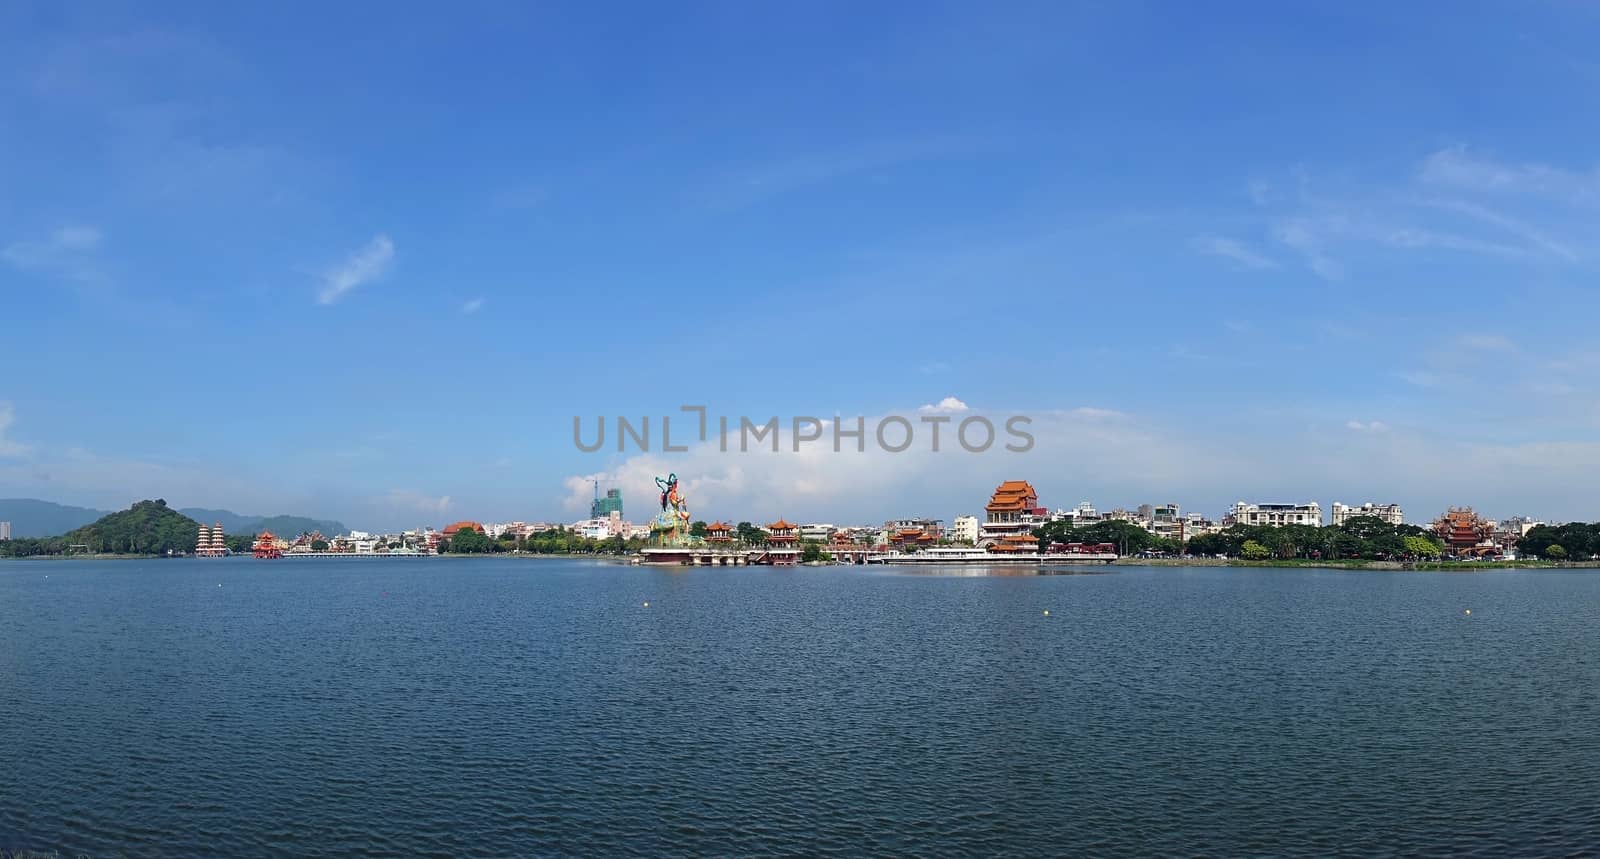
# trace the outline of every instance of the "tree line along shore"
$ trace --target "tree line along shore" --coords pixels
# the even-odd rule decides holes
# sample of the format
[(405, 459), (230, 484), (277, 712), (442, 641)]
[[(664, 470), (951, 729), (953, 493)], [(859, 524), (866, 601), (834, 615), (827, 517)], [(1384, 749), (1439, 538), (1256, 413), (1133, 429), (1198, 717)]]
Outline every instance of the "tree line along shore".
[[(1239, 564), (1270, 566), (1363, 566), (1372, 568), (1434, 566), (1479, 569), (1496, 566), (1527, 566), (1531, 560), (1547, 565), (1589, 566), (1600, 556), (1600, 522), (1534, 526), (1517, 544), (1518, 560), (1451, 561), (1443, 541), (1434, 532), (1417, 526), (1392, 524), (1374, 517), (1357, 517), (1333, 527), (1235, 525), (1218, 532), (1196, 535), (1182, 542), (1158, 536), (1132, 522), (1113, 520), (1077, 527), (1066, 521), (1049, 522), (1033, 531), (1041, 546), (1074, 544), (1110, 544), (1127, 561), (1196, 565)], [(0, 541), (0, 558), (87, 556), (143, 558), (187, 554), (193, 550), (201, 525), (158, 500), (146, 500), (61, 536)], [(494, 538), (473, 529), (463, 529), (439, 545), (441, 554), (626, 555), (645, 547), (643, 539), (592, 538), (558, 527), (525, 537), (507, 534)], [(737, 546), (758, 546), (766, 542), (767, 532), (748, 522), (739, 522), (732, 535)], [(820, 542), (801, 543), (803, 561), (828, 561), (828, 552)], [(250, 553), (253, 535), (229, 535), (226, 547), (236, 554)], [(690, 531), (703, 537), (707, 524), (696, 521)]]

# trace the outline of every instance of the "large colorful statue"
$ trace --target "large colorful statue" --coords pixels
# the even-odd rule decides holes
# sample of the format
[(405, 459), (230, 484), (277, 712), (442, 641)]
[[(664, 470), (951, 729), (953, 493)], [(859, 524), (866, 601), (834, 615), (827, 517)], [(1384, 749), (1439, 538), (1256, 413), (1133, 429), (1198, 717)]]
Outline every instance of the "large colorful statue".
[(687, 508), (685, 496), (679, 491), (677, 474), (673, 473), (664, 478), (656, 477), (655, 481), (660, 491), (661, 511), (651, 524), (652, 542), (659, 546), (684, 546), (699, 543), (698, 539), (689, 534), (690, 513)]

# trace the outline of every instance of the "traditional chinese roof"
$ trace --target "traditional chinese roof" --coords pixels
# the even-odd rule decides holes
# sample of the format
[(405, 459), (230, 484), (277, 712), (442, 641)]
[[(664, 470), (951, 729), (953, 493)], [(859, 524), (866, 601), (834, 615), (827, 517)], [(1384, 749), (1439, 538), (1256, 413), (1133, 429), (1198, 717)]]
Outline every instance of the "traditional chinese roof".
[(768, 530), (793, 530), (796, 526), (781, 519), (768, 525)]
[(1016, 480), (1009, 480), (1003, 482), (994, 492), (990, 502), (986, 506), (986, 510), (991, 512), (1030, 511), (1037, 507), (1037, 493), (1028, 481)]
[(470, 529), (475, 530), (481, 533), (485, 532), (484, 527), (479, 523), (468, 520), (464, 520), (445, 527), (442, 532), (446, 536), (452, 535), (463, 529)]
[(706, 526), (706, 532), (727, 532), (733, 530), (732, 527), (724, 523), (719, 520)]

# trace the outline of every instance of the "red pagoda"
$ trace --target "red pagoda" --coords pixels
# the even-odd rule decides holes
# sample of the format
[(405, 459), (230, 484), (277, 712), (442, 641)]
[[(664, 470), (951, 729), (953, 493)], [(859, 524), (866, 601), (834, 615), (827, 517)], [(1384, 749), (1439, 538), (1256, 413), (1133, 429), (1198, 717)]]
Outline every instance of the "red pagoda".
[(256, 559), (276, 559), (281, 558), (282, 554), (276, 543), (276, 539), (270, 531), (263, 531), (257, 538), (253, 546), (253, 554)]

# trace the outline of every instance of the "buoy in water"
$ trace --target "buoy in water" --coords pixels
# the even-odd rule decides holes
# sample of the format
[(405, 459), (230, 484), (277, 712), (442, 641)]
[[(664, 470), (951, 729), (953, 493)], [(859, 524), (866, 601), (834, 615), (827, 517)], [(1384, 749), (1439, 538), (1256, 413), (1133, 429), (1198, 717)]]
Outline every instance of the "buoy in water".
[(645, 601), (642, 606), (648, 608), (651, 604), (647, 601)]
[(1471, 611), (1470, 609), (1466, 609), (1464, 613), (1465, 615), (1470, 616), (1472, 612)]
[(1050, 615), (1050, 611), (1048, 610), (1044, 610), (1043, 614), (1044, 616), (1048, 616)]

